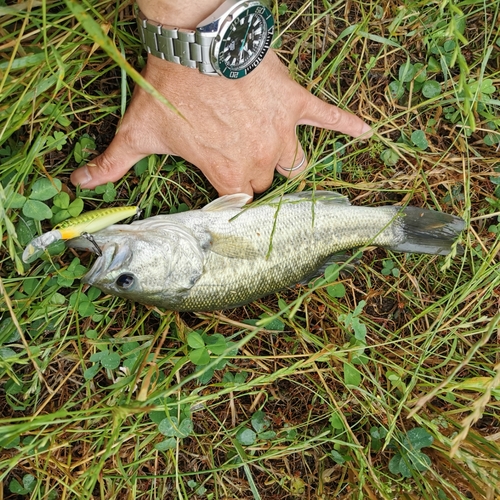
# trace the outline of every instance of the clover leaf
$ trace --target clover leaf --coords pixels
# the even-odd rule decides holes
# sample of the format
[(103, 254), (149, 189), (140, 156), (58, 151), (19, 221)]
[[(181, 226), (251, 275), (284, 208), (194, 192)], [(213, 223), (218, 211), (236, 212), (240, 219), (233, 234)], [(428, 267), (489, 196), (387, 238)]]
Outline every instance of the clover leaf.
[(398, 448), (398, 453), (389, 461), (389, 470), (394, 474), (399, 474), (403, 477), (407, 478), (412, 477), (412, 471), (414, 470), (422, 472), (426, 470), (430, 467), (431, 463), (429, 456), (422, 452), (421, 449), (432, 445), (434, 439), (432, 435), (422, 428), (413, 428), (403, 438), (400, 444), (391, 441), (392, 445)]

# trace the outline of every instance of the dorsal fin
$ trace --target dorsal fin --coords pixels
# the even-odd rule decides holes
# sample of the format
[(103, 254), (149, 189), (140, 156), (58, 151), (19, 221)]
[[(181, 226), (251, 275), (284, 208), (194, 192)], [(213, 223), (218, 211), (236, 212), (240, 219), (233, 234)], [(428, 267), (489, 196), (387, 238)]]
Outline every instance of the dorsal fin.
[(211, 202), (202, 208), (202, 211), (213, 211), (211, 212), (229, 210), (240, 209), (248, 203), (252, 198), (251, 196), (245, 193), (235, 193), (237, 194), (225, 195)]

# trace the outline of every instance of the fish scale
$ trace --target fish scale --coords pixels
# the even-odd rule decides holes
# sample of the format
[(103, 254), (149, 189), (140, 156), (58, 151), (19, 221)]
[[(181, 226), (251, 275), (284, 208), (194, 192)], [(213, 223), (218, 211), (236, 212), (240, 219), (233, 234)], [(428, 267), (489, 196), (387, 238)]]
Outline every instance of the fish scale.
[[(241, 194), (222, 197), (202, 209), (175, 214), (161, 215), (127, 225), (114, 225), (97, 232), (93, 236), (102, 253), (83, 280), (106, 292), (143, 303), (181, 311), (205, 311), (231, 308), (242, 305), (295, 284), (315, 274), (335, 253), (369, 245), (379, 246), (398, 251), (426, 253), (445, 255), (450, 252), (465, 223), (459, 217), (414, 207), (352, 207), (346, 198), (337, 193), (316, 191), (283, 196), (266, 204), (244, 206), (249, 197)], [(88, 248), (88, 243), (77, 239), (70, 242), (71, 246)]]

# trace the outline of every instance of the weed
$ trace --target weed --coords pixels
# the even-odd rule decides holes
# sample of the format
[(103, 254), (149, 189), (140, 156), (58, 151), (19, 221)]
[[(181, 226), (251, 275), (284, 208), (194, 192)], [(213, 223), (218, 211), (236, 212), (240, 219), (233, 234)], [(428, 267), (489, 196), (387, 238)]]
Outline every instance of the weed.
[(399, 277), (400, 273), (400, 271), (393, 260), (391, 259), (384, 259), (383, 262), (383, 267), (381, 271), (382, 275), (387, 276), (391, 275), (395, 277)]
[(109, 182), (104, 185), (98, 186), (94, 190), (96, 194), (102, 194), (102, 197), (103, 201), (107, 202), (111, 202), (115, 201), (117, 193), (117, 192), (114, 186), (111, 182)]
[(26, 266), (19, 257), (29, 241), (68, 217), (97, 208), (136, 204), (149, 216), (198, 208), (217, 195), (198, 170), (182, 159), (153, 155), (137, 163), (124, 179), (92, 190), (73, 189), (68, 179), (72, 171), (106, 149), (132, 90), (126, 67), (109, 48), (115, 43), (135, 68), (144, 67), (144, 56), (135, 32), (132, 5), (90, 2), (26, 2), (1, 7), (0, 116), (0, 368), (0, 477), (7, 497), (56, 498), (275, 498), (494, 498), (500, 495), (498, 383), (498, 332), (500, 189), (498, 155), (499, 134), (499, 2), (354, 2), (347, 3), (286, 1), (274, 4), (278, 33), (274, 46), (296, 80), (323, 100), (357, 113), (375, 127), (375, 137), (365, 142), (314, 127), (300, 127), (297, 134), (310, 162), (307, 172), (290, 181), (275, 177), (269, 197), (296, 190), (340, 190), (356, 205), (412, 204), (463, 215), (469, 228), (463, 235), (464, 255), (450, 259), (418, 255), (391, 256), (383, 250), (367, 249), (353, 272), (344, 274), (345, 264), (328, 266), (325, 276), (235, 310), (206, 314), (168, 313), (111, 297), (78, 282), (93, 257), (52, 247), (39, 259)]
[(407, 478), (411, 477), (417, 472), (422, 472), (427, 470), (431, 465), (431, 461), (428, 455), (421, 451), (422, 448), (431, 446), (434, 440), (432, 436), (424, 428), (414, 428), (405, 435), (403, 435), (399, 444), (393, 440), (391, 445), (398, 450), (389, 463), (389, 470), (394, 474), (399, 474), (403, 477)]
[(247, 427), (243, 427), (236, 433), (236, 438), (239, 443), (245, 446), (250, 446), (255, 444), (259, 440), (273, 440), (276, 436), (276, 432), (270, 430), (271, 422), (267, 417), (263, 411), (257, 411), (252, 415), (251, 422), (252, 429)]
[(74, 147), (73, 153), (74, 157), (76, 163), (80, 166), (86, 163), (90, 159), (91, 155), (95, 152), (96, 146), (94, 139), (87, 134), (83, 134)]
[(9, 488), (10, 492), (15, 494), (22, 495), (26, 495), (32, 493), (36, 485), (36, 479), (32, 474), (27, 474), (23, 476), (22, 482), (22, 486), (16, 479), (11, 480), (9, 484)]

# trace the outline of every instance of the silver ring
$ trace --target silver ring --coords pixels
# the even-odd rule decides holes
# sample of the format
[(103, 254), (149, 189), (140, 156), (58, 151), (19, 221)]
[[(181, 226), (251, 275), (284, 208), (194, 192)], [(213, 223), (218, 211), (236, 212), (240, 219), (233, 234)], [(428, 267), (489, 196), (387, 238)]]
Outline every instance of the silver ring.
[(289, 168), (285, 168), (280, 165), (279, 165), (281, 169), (287, 172), (291, 172), (299, 169), (303, 166), (306, 161), (306, 156), (304, 155), (300, 163), (293, 167)]

